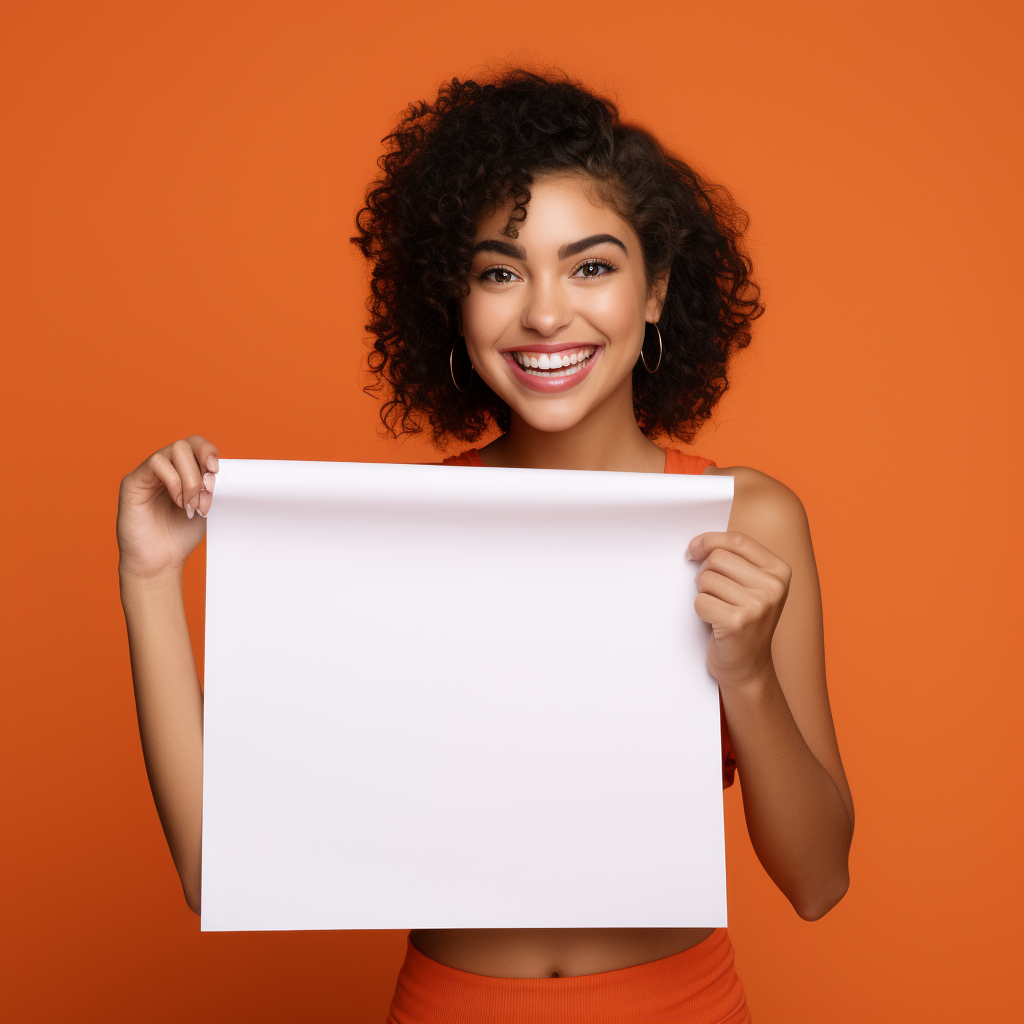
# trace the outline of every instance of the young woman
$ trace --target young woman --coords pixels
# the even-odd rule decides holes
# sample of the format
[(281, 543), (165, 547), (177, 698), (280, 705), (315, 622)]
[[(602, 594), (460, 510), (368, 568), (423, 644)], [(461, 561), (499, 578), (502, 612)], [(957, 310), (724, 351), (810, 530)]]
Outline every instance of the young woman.
[[(373, 266), (370, 330), (376, 338), (369, 362), (387, 396), (380, 417), (393, 435), (429, 427), (436, 443), (473, 442), (492, 424), (502, 431), (494, 441), (445, 460), (448, 465), (731, 474), (736, 484), (729, 532), (700, 535), (690, 544), (699, 586), (693, 612), (712, 626), (707, 665), (721, 686), (724, 786), (740, 771), (747, 830), (761, 863), (803, 919), (818, 920), (846, 893), (854, 810), (831, 719), (825, 679), (820, 595), (807, 518), (797, 496), (777, 480), (746, 467), (717, 468), (710, 460), (655, 442), (655, 436), (690, 442), (726, 388), (729, 355), (750, 340), (750, 322), (763, 311), (740, 240), (747, 221), (725, 189), (708, 183), (642, 129), (621, 122), (615, 107), (562, 77), (515, 70), (488, 84), (452, 80), (431, 104), (412, 105), (395, 133), (358, 217), (356, 242)], [(742, 1022), (750, 1019), (725, 928), (596, 929), (426, 929), (411, 931), (389, 1018), (395, 1024), (471, 1021), (659, 1021)], [(122, 597), (128, 628), (141, 735), (154, 797), (188, 905), (199, 913), (203, 703), (182, 608), (181, 567), (203, 535), (218, 468), (216, 446), (195, 435), (160, 449), (122, 480), (118, 521)]]

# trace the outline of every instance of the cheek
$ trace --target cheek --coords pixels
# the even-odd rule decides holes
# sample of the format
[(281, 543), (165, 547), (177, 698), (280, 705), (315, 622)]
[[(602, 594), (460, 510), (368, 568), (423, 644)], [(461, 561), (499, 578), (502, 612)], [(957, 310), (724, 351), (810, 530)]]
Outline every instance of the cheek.
[(631, 281), (615, 282), (615, 286), (596, 289), (585, 306), (594, 325), (612, 344), (633, 343), (639, 336), (640, 326), (644, 318), (644, 304)]
[(483, 348), (495, 343), (515, 320), (518, 314), (518, 308), (512, 295), (476, 293), (466, 298), (461, 306), (464, 332), (468, 342), (477, 348)]

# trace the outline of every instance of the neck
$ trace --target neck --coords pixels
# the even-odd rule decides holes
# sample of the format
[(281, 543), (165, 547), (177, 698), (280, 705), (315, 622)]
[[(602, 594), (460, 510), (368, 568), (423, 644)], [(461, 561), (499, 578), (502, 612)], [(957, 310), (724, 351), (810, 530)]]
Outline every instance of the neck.
[(627, 378), (616, 392), (572, 428), (556, 432), (537, 429), (519, 417), (513, 409), (509, 431), (482, 449), (482, 459), (485, 465), (505, 467), (664, 472), (665, 452), (645, 436), (636, 421), (633, 408), (631, 379)]

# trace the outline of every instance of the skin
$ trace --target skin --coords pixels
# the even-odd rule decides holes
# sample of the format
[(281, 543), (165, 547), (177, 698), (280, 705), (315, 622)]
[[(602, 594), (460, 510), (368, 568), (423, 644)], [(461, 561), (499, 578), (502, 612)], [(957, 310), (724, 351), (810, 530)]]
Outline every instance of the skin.
[[(690, 543), (699, 589), (693, 611), (712, 626), (706, 663), (719, 684), (740, 775), (745, 818), (752, 845), (767, 872), (804, 920), (821, 919), (847, 892), (854, 811), (830, 712), (825, 676), (821, 598), (807, 517), (797, 496), (777, 480), (748, 467), (708, 468), (705, 473), (733, 475), (735, 494), (728, 532), (701, 534)], [(484, 248), (475, 254), (459, 321), (473, 369), (511, 406), (511, 430), (480, 450), (487, 466), (664, 472), (665, 451), (644, 436), (632, 412), (631, 375), (644, 339), (645, 321), (657, 323), (669, 277), (646, 280), (639, 237), (583, 176), (560, 173), (536, 178), (526, 220), (519, 228), (517, 256)], [(218, 450), (196, 434), (157, 451), (121, 482), (118, 522), (121, 592), (128, 630), (141, 739), (156, 805), (189, 907), (199, 914), (202, 795), (202, 697), (185, 620), (181, 584), (184, 563), (203, 535), (215, 488)], [(429, 957), (460, 970), (501, 977), (573, 976), (620, 969), (675, 954), (708, 938), (713, 929), (597, 929), (422, 929), (411, 932), (412, 943)], [(503, 353), (526, 344), (565, 341), (601, 347), (600, 357), (577, 385), (558, 395), (541, 394), (521, 384)], [(479, 223), (475, 242), (511, 242), (503, 233), (508, 207), (491, 211)], [(601, 242), (562, 259), (557, 252), (564, 244), (607, 233), (624, 243)], [(650, 330), (645, 353), (652, 366), (658, 357)]]

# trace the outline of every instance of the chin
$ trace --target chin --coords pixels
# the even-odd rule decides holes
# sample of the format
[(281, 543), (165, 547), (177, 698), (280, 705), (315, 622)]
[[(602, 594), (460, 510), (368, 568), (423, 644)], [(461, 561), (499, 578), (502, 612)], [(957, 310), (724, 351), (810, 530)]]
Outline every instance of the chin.
[(557, 408), (555, 403), (528, 402), (522, 403), (509, 403), (514, 413), (532, 428), (536, 430), (551, 433), (556, 433), (568, 430), (579, 424), (584, 418), (588, 410), (578, 403), (556, 403), (562, 408)]

